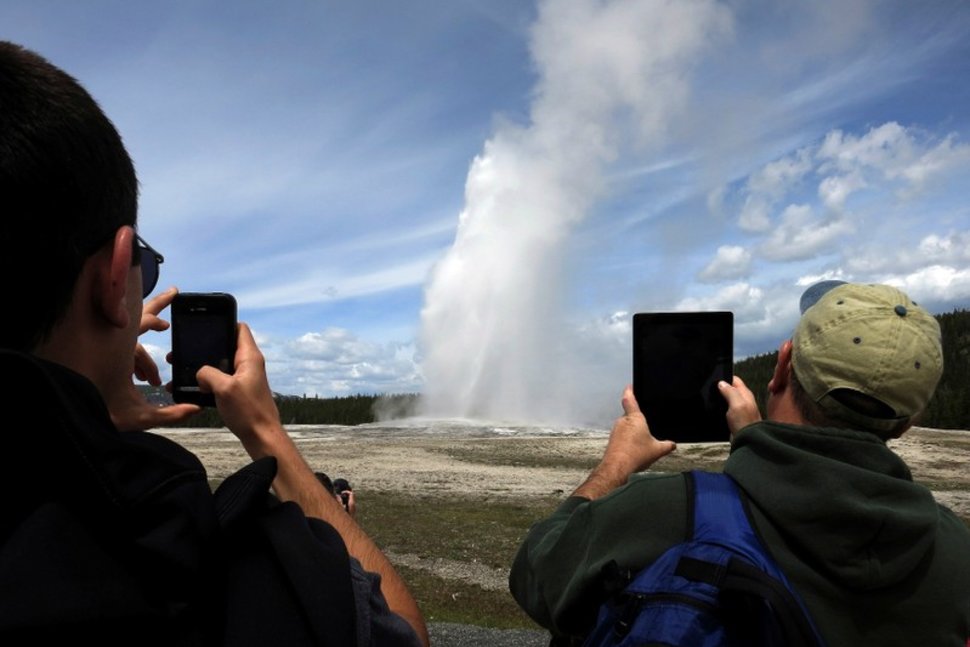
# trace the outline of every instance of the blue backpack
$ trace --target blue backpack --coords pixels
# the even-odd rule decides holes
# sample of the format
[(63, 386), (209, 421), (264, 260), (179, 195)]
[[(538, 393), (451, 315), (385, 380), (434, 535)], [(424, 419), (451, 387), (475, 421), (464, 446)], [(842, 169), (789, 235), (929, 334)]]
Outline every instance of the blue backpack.
[(736, 646), (779, 647), (819, 646), (823, 643), (805, 607), (755, 533), (745, 512), (737, 486), (728, 475), (695, 471), (688, 473), (688, 483), (692, 484), (694, 505), (693, 530), (690, 539), (671, 548), (651, 565), (640, 571), (620, 593), (602, 606), (594, 629), (583, 644), (588, 647), (678, 646), (707, 647)]

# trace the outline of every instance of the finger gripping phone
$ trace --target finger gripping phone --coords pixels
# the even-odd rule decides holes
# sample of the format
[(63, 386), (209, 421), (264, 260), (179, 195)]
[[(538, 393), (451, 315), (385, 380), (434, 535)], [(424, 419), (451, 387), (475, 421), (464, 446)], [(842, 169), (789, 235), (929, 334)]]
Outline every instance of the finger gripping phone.
[(730, 439), (726, 419), (727, 404), (716, 385), (722, 380), (731, 383), (733, 379), (733, 314), (729, 312), (674, 312), (670, 313), (636, 313), (633, 319), (633, 378), (634, 394), (653, 435), (657, 438), (679, 442), (723, 442)]
[(212, 366), (226, 373), (233, 374), (237, 334), (237, 305), (233, 296), (225, 293), (179, 293), (172, 302), (172, 361), (173, 369), (172, 394), (175, 402), (197, 404), (201, 406), (215, 406), (213, 394), (202, 392), (196, 378), (197, 371), (203, 366)]

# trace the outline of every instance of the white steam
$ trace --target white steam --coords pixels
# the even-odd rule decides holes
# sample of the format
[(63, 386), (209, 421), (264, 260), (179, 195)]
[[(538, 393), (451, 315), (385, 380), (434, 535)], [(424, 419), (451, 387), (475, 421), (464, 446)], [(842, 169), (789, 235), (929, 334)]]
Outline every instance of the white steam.
[(566, 241), (604, 189), (603, 173), (624, 147), (657, 148), (687, 104), (690, 72), (711, 39), (730, 30), (730, 15), (713, 0), (570, 0), (566, 2), (542, 2), (530, 43), (538, 77), (528, 125), (502, 124), (470, 166), (455, 244), (435, 268), (426, 291), (421, 340), (425, 386), (424, 412), (429, 415), (552, 421), (573, 419), (598, 376), (590, 372), (596, 358), (576, 356), (569, 339), (574, 327), (566, 320), (562, 304)]

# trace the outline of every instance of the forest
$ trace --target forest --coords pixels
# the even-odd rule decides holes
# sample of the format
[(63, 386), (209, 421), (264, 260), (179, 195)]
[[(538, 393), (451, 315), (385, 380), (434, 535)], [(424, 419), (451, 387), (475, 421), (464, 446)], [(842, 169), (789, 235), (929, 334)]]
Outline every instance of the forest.
[[(918, 424), (922, 426), (945, 429), (970, 429), (970, 310), (956, 310), (936, 317), (940, 324), (944, 351), (944, 373), (935, 395)], [(419, 394), (375, 395), (358, 394), (344, 397), (324, 398), (277, 395), (276, 400), (283, 424), (319, 424), (354, 425), (403, 416), (410, 412)], [(756, 395), (763, 414), (766, 390), (776, 361), (777, 351), (744, 359), (735, 364), (735, 374), (740, 376)], [(214, 409), (207, 409), (179, 426), (188, 427), (220, 427), (224, 424)], [(167, 394), (157, 389), (146, 388), (151, 400), (161, 402), (170, 401)]]

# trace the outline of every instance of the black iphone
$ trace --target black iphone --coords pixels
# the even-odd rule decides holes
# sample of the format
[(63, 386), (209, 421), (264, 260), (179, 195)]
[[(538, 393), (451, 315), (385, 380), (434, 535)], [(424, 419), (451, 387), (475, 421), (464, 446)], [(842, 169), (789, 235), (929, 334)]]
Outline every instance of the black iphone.
[(729, 312), (669, 312), (665, 313), (636, 313), (633, 319), (633, 379), (634, 393), (654, 437), (681, 442), (724, 442), (730, 438), (725, 416), (727, 406), (717, 387), (719, 380), (733, 381), (733, 314)]
[(227, 373), (233, 373), (237, 334), (237, 306), (233, 296), (225, 293), (178, 293), (172, 303), (172, 363), (173, 369), (172, 394), (175, 402), (211, 406), (215, 405), (212, 393), (202, 393), (196, 379), (196, 373), (202, 366), (209, 365)]

